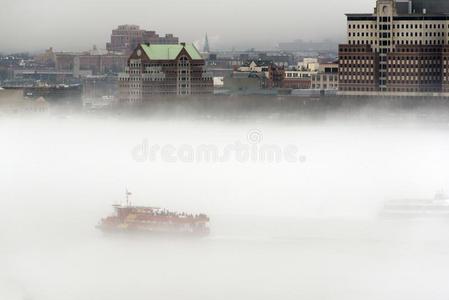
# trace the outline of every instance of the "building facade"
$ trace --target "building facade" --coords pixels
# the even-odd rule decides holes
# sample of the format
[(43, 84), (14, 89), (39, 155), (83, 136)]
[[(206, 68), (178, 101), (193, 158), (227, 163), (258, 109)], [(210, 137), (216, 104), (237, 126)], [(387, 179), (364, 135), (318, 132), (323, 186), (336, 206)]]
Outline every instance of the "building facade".
[(399, 93), (403, 94), (430, 93), (441, 93), (447, 89), (444, 84), (447, 72), (447, 66), (444, 61), (449, 45), (449, 14), (429, 14), (425, 11), (418, 13), (414, 12), (412, 2), (409, 3), (409, 10), (399, 9), (401, 3), (394, 0), (377, 0), (374, 12), (369, 14), (347, 14), (347, 43), (339, 46), (339, 92), (351, 94), (372, 93)]
[(119, 74), (119, 102), (123, 104), (127, 103), (132, 104), (140, 104), (151, 100), (156, 97), (170, 96), (208, 95), (213, 93), (213, 75), (206, 70), (205, 63), (199, 52), (194, 45), (182, 43), (181, 44), (161, 45), (141, 44), (134, 51), (129, 58), (125, 73)]
[(311, 88), (317, 90), (334, 90), (334, 91), (338, 90), (338, 63), (328, 63), (324, 64), (320, 64), (318, 73), (311, 76)]
[(317, 58), (304, 58), (302, 61), (298, 62), (296, 66), (292, 67), (285, 71), (285, 77), (283, 83), (283, 88), (296, 89), (312, 89), (312, 84), (313, 78), (317, 76), (320, 68), (320, 64)]
[(317, 72), (315, 71), (303, 70), (287, 70), (286, 72), (285, 70), (285, 75), (282, 86), (283, 88), (296, 89), (310, 89), (312, 84), (312, 76), (317, 74)]
[(113, 52), (118, 52), (122, 53), (129, 54), (140, 44), (144, 43), (157, 44), (179, 44), (179, 39), (172, 34), (167, 34), (164, 36), (160, 36), (154, 31), (149, 31), (141, 29), (138, 25), (121, 25), (112, 31), (111, 38), (110, 42), (107, 43), (106, 47), (108, 51)]

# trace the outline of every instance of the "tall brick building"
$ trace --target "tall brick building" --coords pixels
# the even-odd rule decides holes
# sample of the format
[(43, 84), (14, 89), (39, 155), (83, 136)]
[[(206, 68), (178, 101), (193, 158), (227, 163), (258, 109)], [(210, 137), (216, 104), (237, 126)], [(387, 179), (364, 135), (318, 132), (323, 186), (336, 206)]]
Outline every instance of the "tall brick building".
[(199, 52), (194, 45), (182, 43), (180, 44), (163, 45), (143, 44), (139, 45), (133, 52), (128, 61), (128, 65), (125, 72), (119, 75), (119, 99), (120, 103), (138, 104), (147, 102), (157, 97), (189, 96), (190, 95), (207, 95), (213, 93), (213, 75), (206, 70), (205, 63)]
[(158, 44), (177, 44), (180, 40), (172, 34), (167, 34), (164, 36), (160, 36), (154, 31), (149, 31), (141, 29), (136, 25), (121, 25), (112, 31), (111, 37), (111, 41), (106, 45), (107, 50), (111, 52), (119, 52), (128, 54), (132, 52), (138, 45), (143, 43)]
[(399, 93), (404, 95), (449, 92), (449, 64), (448, 60), (449, 50), (449, 14), (427, 13), (426, 9), (416, 14), (412, 1), (408, 2), (391, 0), (377, 0), (376, 7), (374, 13), (364, 14), (347, 14), (347, 44), (339, 45), (339, 91), (343, 94)]

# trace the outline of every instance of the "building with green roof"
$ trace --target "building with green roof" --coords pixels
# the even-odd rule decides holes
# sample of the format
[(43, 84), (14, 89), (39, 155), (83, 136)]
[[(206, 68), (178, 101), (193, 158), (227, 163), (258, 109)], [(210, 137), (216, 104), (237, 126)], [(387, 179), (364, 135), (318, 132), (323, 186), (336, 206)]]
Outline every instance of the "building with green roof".
[(177, 58), (180, 53), (184, 50), (188, 53), (192, 60), (202, 60), (201, 54), (199, 52), (193, 44), (181, 44), (163, 45), (153, 44), (155, 45), (147, 44), (142, 44), (141, 47), (143, 52), (147, 55), (149, 59), (154, 60), (173, 60)]
[(122, 103), (138, 104), (147, 102), (157, 97), (163, 96), (172, 97), (176, 96), (205, 95), (213, 93), (213, 75), (206, 70), (205, 62), (197, 48), (192, 44), (181, 43), (179, 44), (141, 44), (134, 50), (128, 60), (128, 65), (124, 73), (119, 75), (119, 101)]

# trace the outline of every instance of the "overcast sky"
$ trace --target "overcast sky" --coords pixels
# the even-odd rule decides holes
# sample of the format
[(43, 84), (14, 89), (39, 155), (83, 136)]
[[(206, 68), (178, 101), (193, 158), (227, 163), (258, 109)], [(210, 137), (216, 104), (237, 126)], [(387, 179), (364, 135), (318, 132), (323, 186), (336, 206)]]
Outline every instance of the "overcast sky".
[(371, 12), (376, 0), (261, 0), (257, 1), (239, 0), (106, 0), (0, 0), (0, 51), (4, 52), (21, 50), (34, 51), (52, 46), (57, 50), (69, 51), (90, 49), (94, 44), (103, 49), (110, 35), (112, 28), (120, 24), (137, 24), (146, 29), (155, 30), (162, 34), (173, 33), (185, 41), (199, 41), (208, 31), (211, 41), (212, 47), (241, 48), (271, 48), (279, 42), (293, 40), (299, 38), (306, 40), (319, 40), (328, 38), (338, 41), (344, 39), (345, 27), (345, 12)]

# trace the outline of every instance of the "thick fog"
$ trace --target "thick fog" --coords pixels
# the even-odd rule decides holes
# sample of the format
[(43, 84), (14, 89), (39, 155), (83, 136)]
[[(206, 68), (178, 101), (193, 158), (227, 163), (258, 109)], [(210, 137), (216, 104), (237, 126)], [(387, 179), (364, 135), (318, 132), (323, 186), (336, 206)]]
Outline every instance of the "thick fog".
[[(375, 4), (374, 0), (342, 0), (323, 10), (330, 1), (282, 0), (274, 2), (266, 0), (256, 2), (231, 0), (224, 1), (208, 0), (183, 1), (179, 0), (161, 1), (153, 1), (131, 0), (127, 1), (107, 0), (39, 0), (1, 0), (0, 5), (0, 35), (2, 39), (0, 51), (32, 51), (46, 49), (52, 45), (58, 51), (90, 50), (93, 44), (103, 49), (110, 38), (111, 30), (121, 24), (137, 24), (148, 30), (155, 30), (162, 34), (173, 33), (183, 41), (190, 42), (202, 40), (208, 31), (214, 49), (230, 49), (234, 47), (246, 49), (255, 48), (271, 49), (281, 42), (299, 39), (319, 41), (323, 39), (344, 40), (346, 32), (344, 13), (357, 12), (371, 12)], [(318, 21), (325, 19), (326, 23)]]
[[(0, 299), (54, 300), (189, 299), (447, 299), (449, 270), (449, 222), (436, 220), (414, 221), (383, 220), (377, 216), (385, 200), (404, 198), (431, 198), (436, 191), (448, 187), (449, 124), (404, 120), (384, 122), (374, 117), (368, 121), (336, 119), (317, 121), (252, 119), (244, 121), (206, 120), (163, 118), (141, 119), (50, 116), (46, 119), (19, 117), (0, 120), (0, 180), (1, 209), (0, 225)], [(166, 239), (104, 235), (94, 227), (100, 219), (112, 213), (112, 204), (123, 202), (126, 187), (131, 191), (133, 204), (158, 206), (173, 210), (208, 214), (211, 218), (211, 236), (201, 239)], [(204, 145), (212, 147), (218, 156), (207, 159), (197, 154)], [(268, 145), (276, 156), (260, 155)]]

